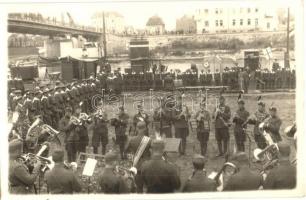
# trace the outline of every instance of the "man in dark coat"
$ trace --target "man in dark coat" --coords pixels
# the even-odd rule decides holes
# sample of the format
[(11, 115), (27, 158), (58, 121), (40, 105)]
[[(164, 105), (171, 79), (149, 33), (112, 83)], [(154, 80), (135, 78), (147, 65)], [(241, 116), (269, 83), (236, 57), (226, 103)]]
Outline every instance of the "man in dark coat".
[(204, 157), (205, 156), (207, 151), (207, 143), (209, 139), (210, 129), (210, 124), (211, 120), (209, 111), (207, 110), (206, 109), (206, 102), (202, 102), (200, 105), (200, 111), (197, 112), (195, 116), (195, 117), (197, 124), (197, 139), (198, 139), (200, 143), (201, 153)]
[(147, 189), (147, 193), (172, 193), (179, 188), (181, 184), (179, 175), (178, 170), (174, 165), (167, 162), (162, 157), (164, 153), (165, 143), (161, 140), (154, 140), (152, 143), (152, 155), (151, 160), (145, 161), (141, 167), (140, 177)]
[[(125, 152), (127, 153), (131, 153), (135, 156), (137, 152), (140, 145), (141, 145), (143, 138), (144, 140), (146, 130), (146, 126), (145, 122), (141, 121), (139, 121), (136, 127), (138, 134), (137, 136), (134, 136), (130, 138), (129, 139), (125, 146)], [(144, 161), (150, 159), (150, 154), (151, 156), (150, 150), (151, 144), (151, 140), (150, 138), (142, 154), (139, 158), (139, 159), (138, 163), (134, 166), (137, 170), (137, 174), (135, 177), (135, 182), (137, 186), (137, 193), (142, 193), (143, 191), (143, 183), (141, 177), (141, 167)]]
[(225, 98), (222, 96), (220, 96), (219, 99), (219, 104), (216, 109), (213, 117), (215, 120), (215, 135), (217, 142), (219, 153), (217, 156), (217, 157), (222, 156), (225, 154), (226, 155), (228, 151), (229, 133), (229, 120), (231, 116), (231, 112), (229, 106), (225, 105)]
[(148, 136), (149, 136), (149, 131), (148, 127), (149, 123), (149, 116), (145, 113), (142, 105), (137, 105), (137, 107), (138, 113), (134, 115), (133, 120), (133, 125), (135, 130), (135, 134), (137, 134), (136, 131), (136, 126), (139, 121), (144, 121), (146, 124), (146, 130), (145, 135)]
[(82, 189), (81, 185), (78, 179), (77, 178), (76, 174), (74, 174), (73, 170), (69, 169), (65, 166), (63, 162), (64, 160), (64, 152), (61, 150), (55, 150), (52, 154), (52, 158), (55, 164), (53, 168), (49, 171), (46, 172), (45, 176), (45, 180), (47, 184), (47, 188), (50, 193), (53, 194), (72, 194), (75, 192), (80, 192)]
[(282, 123), (281, 119), (277, 116), (277, 108), (273, 106), (269, 108), (269, 111), (270, 115), (266, 120), (265, 118), (264, 124), (265, 122), (264, 128), (271, 136), (274, 142), (278, 142), (282, 141), (282, 138), (279, 132), (280, 128), (280, 127)]
[(34, 194), (34, 184), (40, 172), (39, 171), (41, 167), (41, 163), (39, 160), (38, 162), (34, 164), (34, 169), (33, 167), (32, 173), (30, 173), (29, 166), (29, 162), (26, 161), (22, 158), (20, 156), (22, 152), (22, 146), (23, 144), (21, 140), (17, 139), (10, 141), (9, 146), (9, 159), (10, 157), (9, 164), (9, 189), (10, 193), (15, 194)]
[(227, 183), (224, 187), (224, 191), (237, 191), (254, 190), (258, 190), (262, 183), (262, 178), (260, 174), (256, 172), (251, 171), (249, 167), (249, 160), (247, 156), (244, 152), (237, 152), (233, 157), (230, 162), (234, 164), (237, 168), (237, 172), (230, 177)]
[(98, 147), (100, 146), (100, 142), (102, 145), (102, 154), (103, 156), (106, 152), (106, 147), (108, 143), (108, 131), (107, 124), (108, 122), (107, 117), (107, 113), (104, 111), (102, 111), (100, 115), (95, 117), (94, 116), (93, 128), (92, 145), (94, 149), (94, 153), (97, 154), (98, 152)]
[(244, 130), (242, 130), (246, 128), (246, 124), (245, 123), (247, 120), (249, 116), (249, 112), (245, 110), (244, 104), (245, 104), (244, 100), (240, 99), (238, 101), (238, 109), (235, 114), (233, 119), (234, 127), (234, 134), (237, 147), (237, 150), (243, 152), (245, 151), (245, 147), (244, 143), (246, 139), (246, 134)]
[(181, 142), (180, 155), (185, 155), (186, 145), (187, 136), (189, 135), (189, 120), (191, 116), (188, 109), (186, 105), (182, 106), (179, 110), (175, 110), (175, 114), (174, 118), (173, 123), (175, 130), (175, 137), (181, 139)]
[(111, 120), (111, 125), (115, 127), (115, 137), (116, 135), (115, 141), (118, 146), (119, 144), (119, 147), (121, 159), (125, 159), (126, 158), (125, 151), (124, 147), (127, 140), (126, 130), (128, 125), (128, 121), (129, 117), (127, 113), (124, 112), (124, 108), (120, 106), (119, 110), (120, 110), (117, 116), (118, 117)]
[(206, 173), (204, 169), (205, 162), (205, 158), (203, 156), (199, 155), (195, 155), (193, 159), (194, 172), (193, 173), (189, 178), (185, 184), (182, 190), (182, 192), (197, 192), (212, 191), (216, 191), (216, 186), (217, 188), (216, 182), (206, 177)]
[(124, 177), (117, 173), (116, 172), (115, 166), (116, 167), (115, 163), (117, 159), (118, 155), (112, 152), (108, 152), (105, 156), (105, 165), (106, 165), (98, 179), (98, 183), (100, 187), (100, 191), (99, 192), (107, 194), (117, 194), (128, 193), (128, 187)]
[(284, 142), (280, 142), (279, 144), (278, 142), (279, 154), (279, 165), (275, 167), (270, 171), (265, 179), (263, 186), (264, 189), (294, 189), (296, 186), (296, 166), (295, 166), (291, 164), (289, 159), (290, 153), (290, 146)]
[(258, 108), (256, 112), (251, 116), (250, 116), (248, 120), (248, 124), (250, 124), (254, 125), (254, 139), (256, 143), (258, 148), (263, 149), (266, 147), (266, 141), (264, 137), (262, 132), (259, 130), (259, 126), (265, 119), (269, 117), (269, 114), (266, 112), (265, 107), (265, 103), (262, 101), (258, 101)]

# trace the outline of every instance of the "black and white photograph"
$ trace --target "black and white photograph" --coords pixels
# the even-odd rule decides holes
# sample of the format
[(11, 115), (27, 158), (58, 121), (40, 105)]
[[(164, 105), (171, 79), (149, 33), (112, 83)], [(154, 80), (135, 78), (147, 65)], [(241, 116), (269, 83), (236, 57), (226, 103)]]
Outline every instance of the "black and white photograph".
[[(116, 195), (128, 199), (184, 199), (216, 197), (299, 197), (306, 195), (305, 168), (304, 101), (304, 70), (303, 1), (280, 2), (274, 1), (227, 1), (135, 1), (68, 2), (10, 2), (0, 5), (6, 8), (1, 17), (3, 31), (1, 48), (2, 56), (2, 111), (1, 167), (1, 198), (6, 199), (57, 199), (58, 195), (79, 199), (93, 195), (98, 199), (117, 198), (109, 195)], [(173, 196), (161, 196), (156, 194), (172, 194)]]

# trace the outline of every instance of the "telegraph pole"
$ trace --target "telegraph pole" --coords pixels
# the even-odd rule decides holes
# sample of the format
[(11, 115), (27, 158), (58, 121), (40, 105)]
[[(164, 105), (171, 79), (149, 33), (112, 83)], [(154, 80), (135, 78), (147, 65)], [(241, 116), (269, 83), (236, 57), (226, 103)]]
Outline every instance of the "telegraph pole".
[(290, 9), (288, 6), (287, 19), (287, 42), (286, 49), (287, 47), (286, 51), (285, 64), (285, 68), (290, 68), (290, 40), (289, 42), (290, 38), (289, 37), (290, 33), (290, 29), (289, 31), (290, 25)]
[(103, 11), (103, 42), (104, 56), (105, 63), (107, 59), (107, 53), (106, 38), (105, 23), (105, 16)]

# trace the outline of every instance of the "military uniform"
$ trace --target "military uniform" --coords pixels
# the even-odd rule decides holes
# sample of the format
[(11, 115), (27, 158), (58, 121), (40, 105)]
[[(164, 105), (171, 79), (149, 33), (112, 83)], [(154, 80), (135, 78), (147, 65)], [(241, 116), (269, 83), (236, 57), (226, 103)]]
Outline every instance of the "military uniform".
[(139, 121), (144, 121), (146, 124), (146, 130), (145, 135), (148, 136), (149, 136), (149, 131), (148, 127), (149, 123), (149, 116), (145, 113), (141, 114), (143, 113), (138, 112), (138, 113), (134, 115), (133, 119), (133, 123), (135, 131), (135, 134), (137, 134), (136, 131), (136, 126)]
[(249, 116), (249, 112), (244, 109), (246, 108), (241, 108), (243, 109), (238, 109), (235, 114), (235, 116), (233, 120), (234, 124), (235, 124), (234, 129), (234, 134), (237, 147), (237, 150), (240, 151), (244, 152), (245, 151), (245, 147), (244, 143), (246, 139), (246, 134), (244, 130), (242, 129), (246, 128), (244, 124), (247, 120)]
[(186, 144), (186, 139), (188, 135), (189, 137), (189, 127), (188, 123), (191, 116), (189, 113), (189, 112), (184, 113), (181, 111), (177, 111), (177, 112), (174, 118), (173, 123), (175, 130), (175, 138), (179, 138), (181, 139), (181, 143), (180, 154), (184, 155), (185, 154)]
[(209, 139), (210, 129), (210, 123), (211, 119), (210, 116), (209, 111), (205, 110), (203, 111), (198, 111), (195, 116), (195, 117), (197, 124), (197, 138), (199, 141), (200, 143), (201, 153), (204, 157), (206, 155), (207, 147), (207, 143)]
[(34, 183), (36, 180), (39, 174), (40, 166), (35, 167), (32, 172), (30, 174), (29, 169), (24, 163), (16, 161), (10, 161), (9, 170), (9, 187), (10, 193), (15, 194), (33, 194), (34, 192)]
[(100, 142), (101, 142), (102, 148), (102, 154), (103, 156), (106, 152), (106, 147), (108, 143), (108, 136), (107, 119), (107, 115), (105, 112), (104, 115), (102, 119), (95, 117), (93, 125), (93, 132), (92, 141), (92, 145), (94, 149), (94, 153), (97, 154), (98, 152), (98, 147), (100, 146)]
[[(137, 169), (137, 173), (135, 177), (135, 182), (137, 186), (137, 193), (142, 193), (143, 191), (143, 182), (141, 178), (141, 167), (143, 163), (144, 162), (149, 159), (151, 154), (150, 151), (151, 144), (151, 140), (150, 138), (149, 142), (146, 147), (136, 166), (133, 166)], [(134, 136), (128, 140), (128, 142), (126, 145), (126, 152), (129, 153), (129, 152), (135, 155), (139, 147), (144, 136), (139, 134), (140, 135)]]
[(71, 169), (67, 169), (63, 163), (56, 163), (54, 167), (51, 171), (46, 172), (45, 177), (48, 189), (51, 194), (72, 194), (75, 192), (80, 192), (82, 188), (80, 183), (76, 176)]
[(204, 171), (197, 171), (189, 178), (191, 179), (188, 179), (183, 187), (182, 192), (197, 192), (212, 191), (216, 191), (216, 182), (206, 177), (206, 172)]
[(161, 158), (163, 157), (157, 156), (153, 156), (151, 159), (143, 163), (141, 170), (140, 177), (147, 189), (147, 193), (172, 193), (177, 189), (179, 189), (180, 185), (181, 184), (179, 175), (177, 170), (173, 164), (168, 163)]
[[(229, 106), (225, 105), (220, 105), (219, 108), (220, 112), (218, 113), (213, 112), (218, 116), (216, 116), (215, 125), (215, 135), (217, 142), (219, 151), (219, 155), (222, 155), (227, 153), (228, 149), (229, 133), (229, 128), (227, 124), (225, 123), (228, 123), (231, 116), (231, 112)], [(222, 143), (223, 141), (223, 145), (222, 147)]]
[(128, 125), (128, 120), (129, 116), (124, 112), (123, 112), (118, 115), (118, 119), (112, 119), (111, 121), (111, 125), (115, 127), (116, 143), (117, 144), (119, 145), (120, 155), (121, 155), (121, 159), (123, 159), (127, 156), (124, 153), (124, 147), (127, 140), (126, 131), (126, 129)]
[(105, 167), (98, 179), (97, 183), (98, 183), (100, 187), (100, 191), (99, 192), (107, 194), (116, 194), (129, 193), (128, 188), (123, 178), (123, 177), (116, 173), (114, 168), (111, 168)]
[(283, 140), (282, 139), (280, 133), (279, 134), (280, 127), (282, 123), (281, 119), (277, 116), (274, 117), (270, 116), (264, 120), (265, 126), (265, 127), (268, 131), (268, 132), (271, 136), (274, 142), (278, 142)]
[(159, 134), (163, 135), (163, 134), (168, 138), (172, 138), (172, 131), (171, 129), (173, 117), (173, 111), (171, 110), (166, 109), (162, 109), (162, 112), (159, 108), (154, 111), (154, 115), (153, 117), (156, 122), (159, 121), (160, 123), (160, 125), (161, 133)]
[(281, 161), (278, 166), (274, 167), (268, 174), (264, 182), (263, 187), (265, 189), (294, 189), (296, 186), (296, 167), (292, 165), (291, 164), (289, 161)]
[(85, 122), (82, 122), (82, 125), (78, 126), (76, 129), (77, 133), (79, 136), (78, 149), (77, 151), (80, 152), (84, 152), (85, 154), (86, 150), (86, 146), (87, 146), (89, 142), (89, 138), (87, 130), (87, 127), (85, 126)]
[(254, 134), (254, 139), (258, 147), (258, 148), (263, 149), (266, 147), (266, 141), (263, 135), (260, 131), (259, 128), (259, 124), (263, 122), (269, 115), (266, 111), (260, 112), (258, 109), (254, 114), (254, 115), (250, 117), (249, 121), (250, 121), (249, 123), (254, 125), (254, 130), (253, 128)]
[(239, 191), (254, 190), (258, 190), (259, 188), (262, 184), (262, 179), (259, 173), (254, 172), (249, 169), (248, 167), (245, 167), (241, 169), (236, 173), (229, 178), (228, 182), (225, 186), (223, 191)]
[(42, 95), (41, 102), (42, 114), (44, 123), (48, 124), (48, 125), (52, 126), (52, 118), (51, 120), (52, 113), (49, 109), (50, 105), (49, 107), (49, 100), (46, 94), (46, 92), (44, 92), (43, 97)]

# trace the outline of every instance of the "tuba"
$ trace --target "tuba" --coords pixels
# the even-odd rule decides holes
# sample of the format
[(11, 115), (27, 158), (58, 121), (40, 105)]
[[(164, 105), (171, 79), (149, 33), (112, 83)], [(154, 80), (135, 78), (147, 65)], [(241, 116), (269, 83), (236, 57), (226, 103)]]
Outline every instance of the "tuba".
[(262, 174), (264, 175), (266, 171), (272, 168), (277, 165), (278, 161), (279, 150), (276, 142), (275, 144), (269, 133), (267, 133), (264, 127), (264, 123), (263, 121), (260, 125), (259, 123), (259, 130), (262, 131), (262, 132), (267, 144), (267, 147), (263, 149), (256, 148), (253, 152), (253, 153), (255, 160), (259, 161), (263, 163), (263, 167), (261, 173)]

